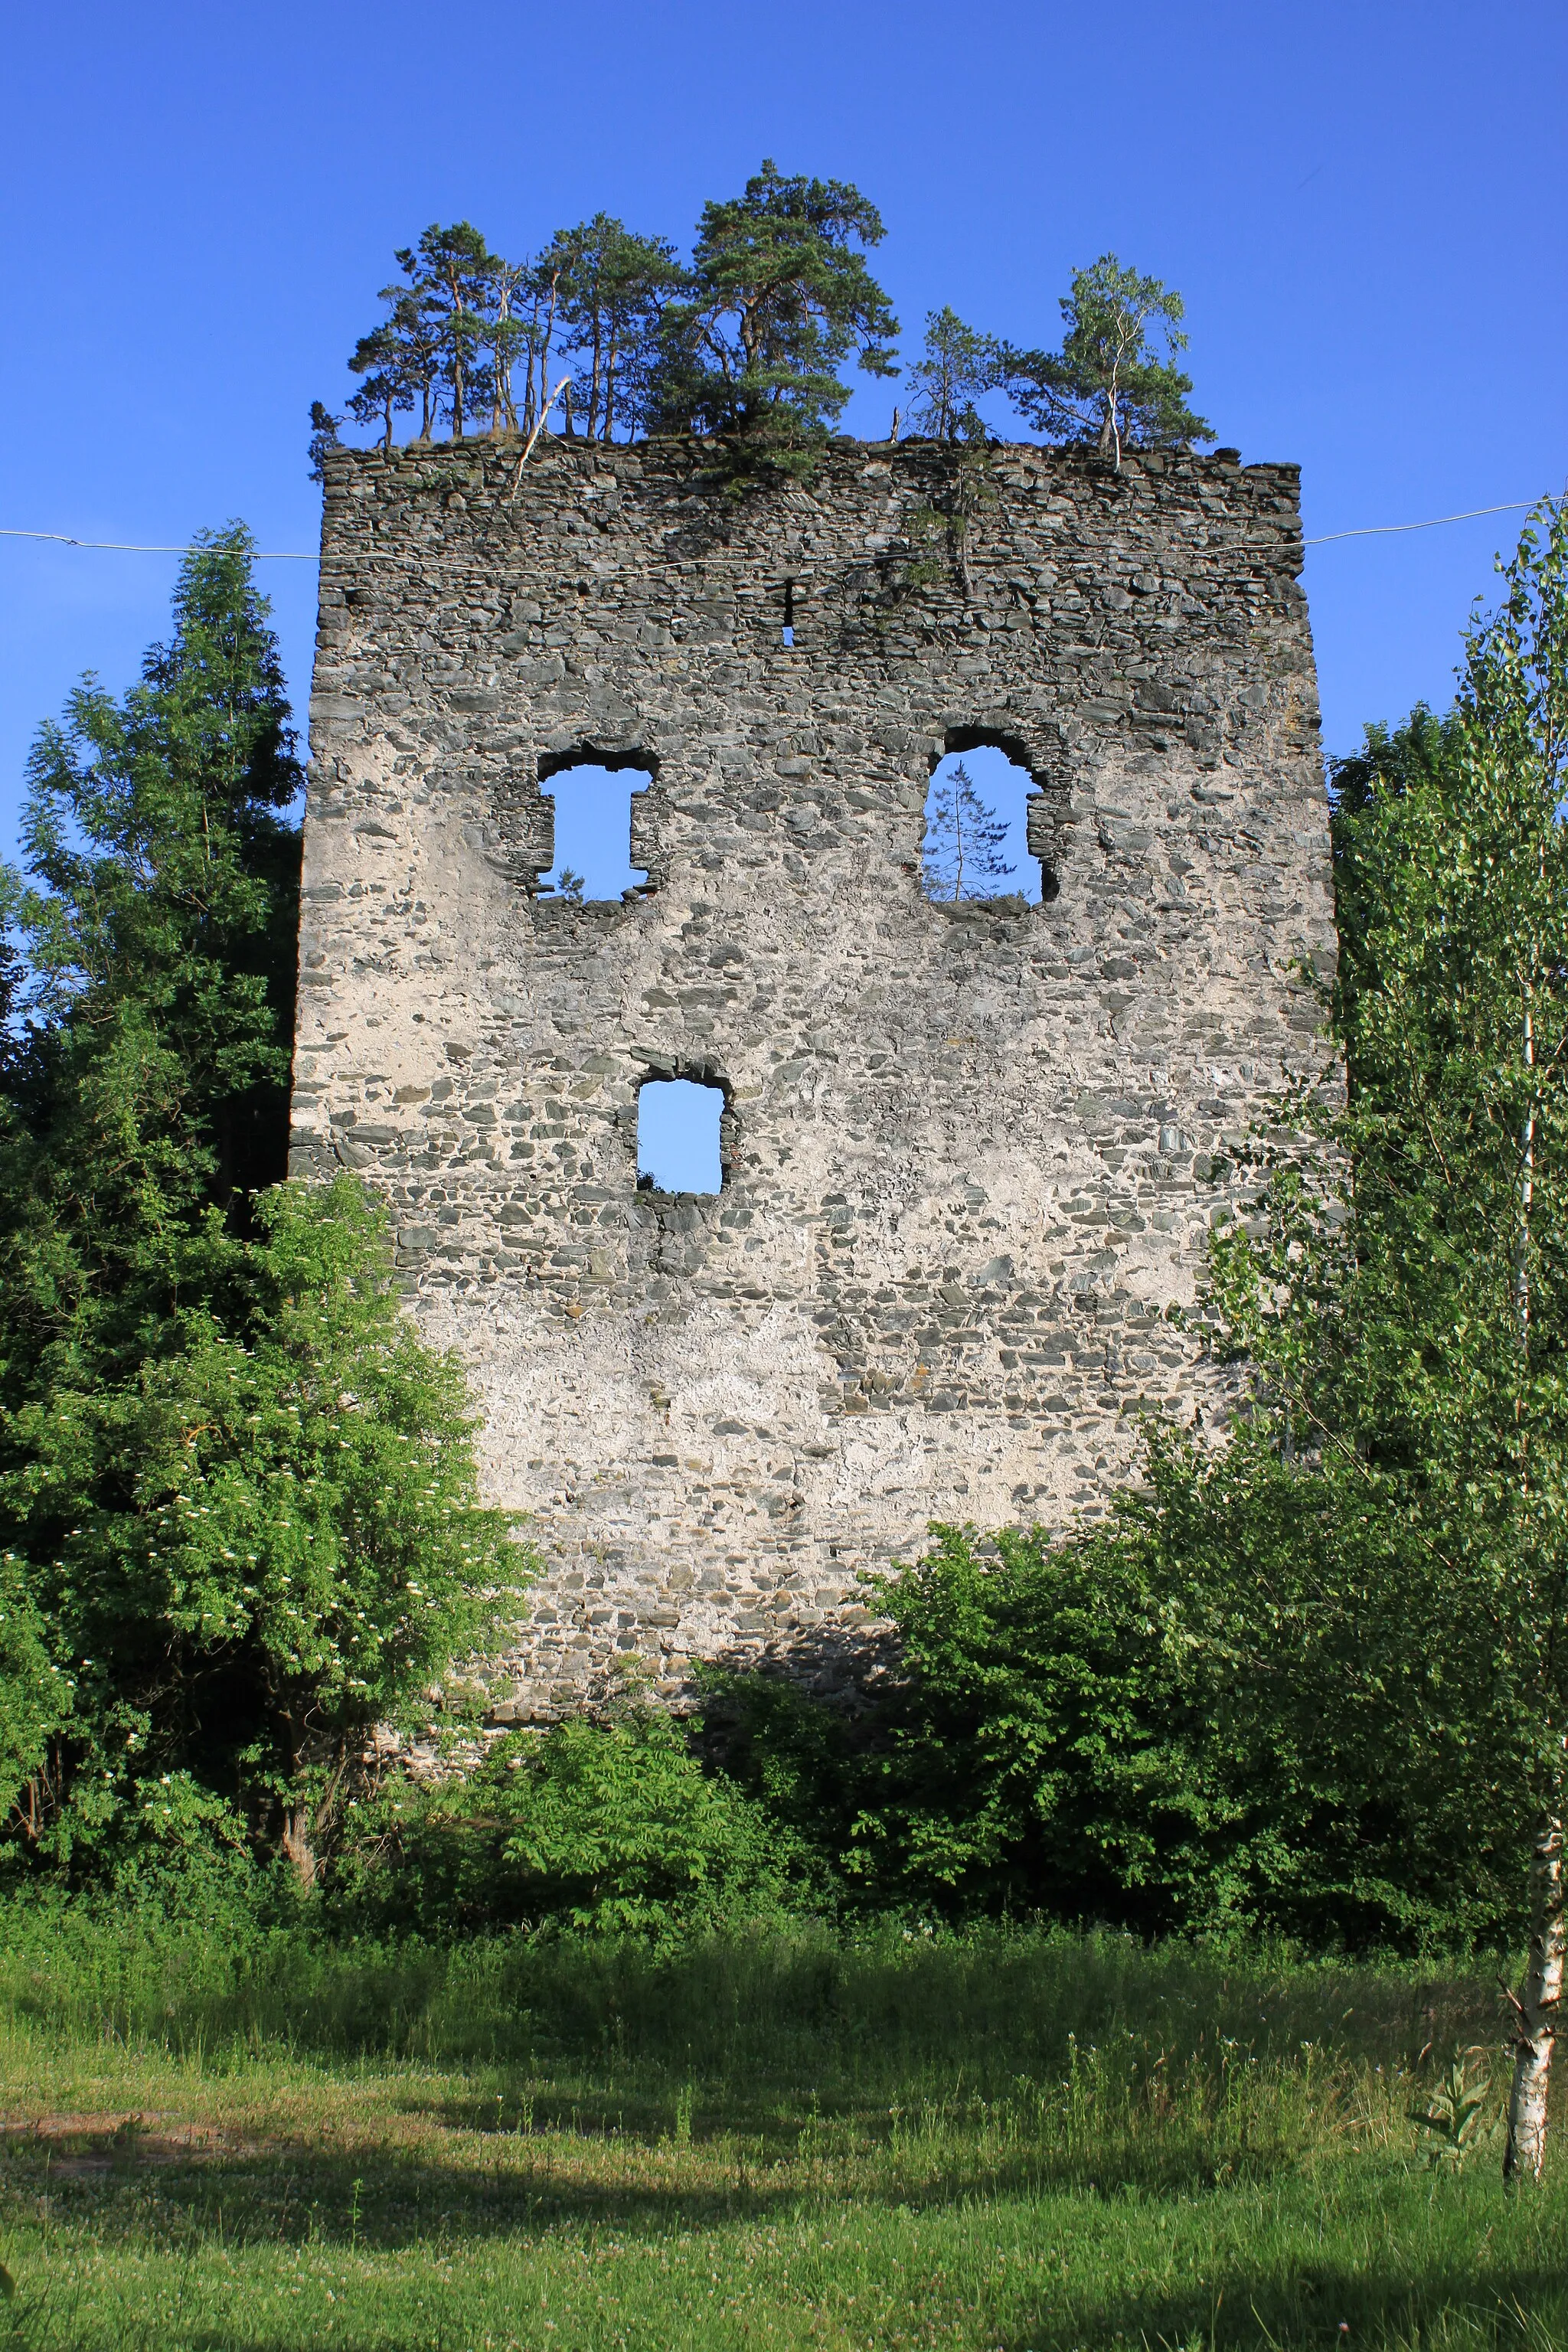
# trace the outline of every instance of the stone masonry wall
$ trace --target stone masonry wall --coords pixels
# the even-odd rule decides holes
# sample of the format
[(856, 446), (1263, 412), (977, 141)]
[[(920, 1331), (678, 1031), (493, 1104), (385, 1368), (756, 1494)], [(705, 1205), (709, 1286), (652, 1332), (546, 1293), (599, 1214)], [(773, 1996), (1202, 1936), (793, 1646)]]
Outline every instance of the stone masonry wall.
[[(617, 1657), (642, 1658), (673, 1695), (691, 1658), (770, 1645), (824, 1673), (866, 1614), (857, 1572), (910, 1554), (932, 1518), (1060, 1524), (1124, 1475), (1147, 1405), (1191, 1413), (1204, 1385), (1164, 1306), (1191, 1297), (1209, 1225), (1234, 1187), (1229, 1157), (1284, 1076), (1321, 1066), (1307, 962), (1332, 953), (1327, 838), (1294, 467), (1147, 455), (1113, 472), (1084, 453), (994, 447), (966, 475), (936, 446), (834, 443), (813, 486), (725, 496), (699, 443), (602, 447), (547, 440), (520, 470), (515, 442), (330, 456), (309, 800), (294, 1112), (296, 1171), (355, 1170), (392, 1204), (405, 1276), (429, 1336), (462, 1348), (484, 1402), (489, 1494), (522, 1514), (548, 1564), (521, 1650), (493, 1669), (496, 1719), (547, 1716), (593, 1695)], [(1029, 845), (1045, 866), (1045, 902), (927, 903), (919, 881), (924, 796), (937, 759), (997, 742), (1033, 774)], [(634, 807), (634, 859), (649, 879), (623, 901), (574, 906), (537, 893), (553, 856), (548, 778), (583, 756), (653, 772)], [(637, 1087), (671, 1075), (722, 1085), (724, 1186), (712, 1200), (637, 1189)]]

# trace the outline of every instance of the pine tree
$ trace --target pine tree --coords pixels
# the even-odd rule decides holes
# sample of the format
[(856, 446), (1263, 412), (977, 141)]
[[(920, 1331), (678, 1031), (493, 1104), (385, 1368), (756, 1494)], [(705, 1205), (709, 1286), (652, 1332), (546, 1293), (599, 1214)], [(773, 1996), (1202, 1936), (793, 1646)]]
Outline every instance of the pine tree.
[(310, 420), (312, 430), (308, 445), (308, 453), (310, 461), (308, 478), (318, 483), (324, 482), (323, 459), (327, 451), (338, 446), (339, 438), (338, 427), (343, 423), (342, 415), (333, 415), (320, 400), (310, 403)]
[(730, 438), (737, 460), (790, 475), (809, 471), (811, 452), (850, 396), (837, 371), (853, 350), (863, 371), (881, 377), (897, 374), (889, 344), (899, 329), (887, 297), (868, 270), (863, 249), (880, 242), (885, 231), (876, 208), (851, 184), (785, 176), (768, 160), (740, 198), (705, 205), (694, 249), (688, 298), (669, 307), (656, 412), (667, 429), (693, 429)]
[(909, 371), (912, 396), (907, 421), (914, 432), (943, 441), (984, 441), (986, 430), (973, 403), (997, 384), (1001, 349), (995, 341), (967, 327), (949, 306), (927, 315), (924, 354)]
[(1006, 825), (980, 797), (962, 760), (957, 762), (947, 779), (934, 786), (929, 805), (922, 858), (924, 891), (933, 900), (955, 901), (998, 895), (990, 886), (1007, 880), (1016, 870), (998, 855), (1008, 833)]
[(671, 299), (686, 287), (686, 273), (667, 240), (636, 236), (619, 220), (601, 213), (573, 229), (561, 231), (534, 269), (556, 288), (558, 315), (565, 347), (579, 355), (572, 386), (574, 406), (584, 415), (586, 437), (612, 440), (617, 415), (629, 422), (638, 416), (649, 368), (658, 349), (663, 316)]

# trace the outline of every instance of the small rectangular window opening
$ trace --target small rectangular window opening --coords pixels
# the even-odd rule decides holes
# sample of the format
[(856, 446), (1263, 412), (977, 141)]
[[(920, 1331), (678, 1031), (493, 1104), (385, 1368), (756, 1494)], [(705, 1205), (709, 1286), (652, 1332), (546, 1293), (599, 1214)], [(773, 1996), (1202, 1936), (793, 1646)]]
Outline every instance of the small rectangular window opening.
[(782, 640), (784, 646), (792, 648), (795, 641), (794, 620), (794, 581), (785, 581), (784, 593), (784, 614)]
[(640, 1089), (637, 1103), (637, 1162), (639, 1188), (693, 1194), (717, 1194), (721, 1189), (721, 1126), (724, 1097), (720, 1087), (679, 1079), (646, 1081)]

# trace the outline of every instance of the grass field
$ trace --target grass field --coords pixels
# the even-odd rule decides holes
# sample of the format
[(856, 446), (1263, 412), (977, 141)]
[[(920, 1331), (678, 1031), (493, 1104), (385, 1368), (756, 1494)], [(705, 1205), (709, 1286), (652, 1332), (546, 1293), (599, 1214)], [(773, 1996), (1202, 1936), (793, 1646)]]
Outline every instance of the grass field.
[(0, 2250), (17, 2287), (0, 2316), (26, 2346), (266, 2352), (324, 2346), (370, 2352), (806, 2347), (1330, 2347), (1568, 2346), (1568, 2201), (1555, 2172), (1541, 2192), (1504, 2194), (1493, 2141), (1457, 2177), (1426, 2171), (1407, 2114), (1455, 2045), (1498, 2040), (1498, 1999), (1489, 1979), (1253, 1961), (1105, 1937), (1001, 1934), (964, 1943), (890, 1935), (851, 1947), (815, 1934), (713, 1943), (668, 1959), (589, 1946), (479, 1945), (450, 1954), (320, 1948), (288, 1935), (230, 1958), (222, 1937), (164, 1939), (26, 1926), (0, 1961), (5, 2145)]

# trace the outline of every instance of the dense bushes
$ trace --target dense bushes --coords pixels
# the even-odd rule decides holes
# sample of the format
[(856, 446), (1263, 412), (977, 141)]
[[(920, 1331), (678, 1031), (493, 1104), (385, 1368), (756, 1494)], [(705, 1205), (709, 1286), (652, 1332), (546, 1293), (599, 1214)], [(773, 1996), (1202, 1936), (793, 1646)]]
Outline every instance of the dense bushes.
[(416, 1928), (435, 1937), (517, 1925), (563, 1927), (595, 1934), (633, 1933), (660, 1940), (724, 1921), (778, 1915), (804, 1897), (809, 1858), (805, 1848), (729, 1777), (703, 1772), (680, 1726), (665, 1715), (628, 1706), (605, 1722), (568, 1721), (542, 1735), (513, 1734), (495, 1745), (476, 1769), (423, 1787), (401, 1775), (357, 1804), (358, 1824), (342, 1860), (331, 1900), (342, 1920)]
[(8, 1864), (87, 1884), (165, 1878), (219, 1852), (287, 1853), (304, 1883), (332, 1842), (347, 1774), (373, 1724), (413, 1709), (520, 1578), (503, 1528), (477, 1506), (470, 1416), (460, 1367), (425, 1347), (401, 1307), (384, 1219), (349, 1179), (311, 1192), (285, 1187), (300, 837), (289, 806), (300, 782), (276, 651), (241, 530), (205, 544), (182, 568), (171, 641), (149, 653), (142, 681), (118, 704), (88, 681), (36, 747), (24, 819), (25, 873), (0, 870), (0, 904), (24, 952), (5, 974), (15, 1010), (0, 1066), (0, 1845)]

